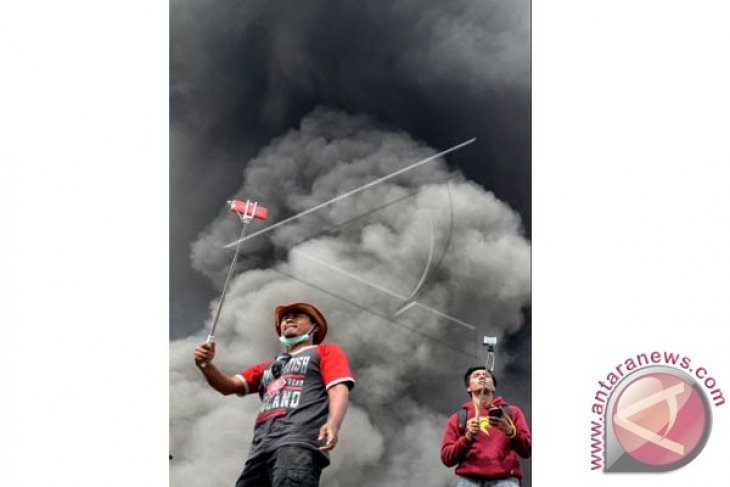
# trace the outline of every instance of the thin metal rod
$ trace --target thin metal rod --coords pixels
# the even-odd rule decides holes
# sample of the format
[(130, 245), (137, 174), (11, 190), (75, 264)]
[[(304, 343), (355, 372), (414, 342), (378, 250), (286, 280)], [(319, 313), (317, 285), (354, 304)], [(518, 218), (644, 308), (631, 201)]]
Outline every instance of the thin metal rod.
[[(215, 332), (220, 314), (222, 308), (233, 271), (237, 263), (240, 245), (236, 244), (234, 256), (228, 271), (227, 276), (218, 303), (213, 323), (208, 338), (207, 343), (212, 342), (215, 334)], [(245, 235), (246, 230), (251, 220), (249, 219), (242, 218), (242, 228), (240, 237), (238, 241), (239, 243)]]
[(224, 247), (230, 248), (241, 242), (263, 234), (310, 213), (362, 191), (410, 170), (446, 154), (459, 149), (476, 141), (476, 138), (473, 138), (419, 161), (378, 179), (352, 190), (290, 217), (280, 221), (270, 226), (253, 233), (244, 238), (241, 238), (235, 242), (229, 243)]
[(486, 368), (488, 371), (493, 372), (495, 363), (495, 356), (494, 352), (491, 348), (487, 353), (487, 357)]
[[(478, 425), (480, 418), (480, 411), (482, 404), (484, 393), (486, 381), (486, 371), (485, 373), (485, 378), (482, 384), (479, 397), (478, 404), (476, 408), (475, 417)], [(486, 365), (485, 367), (487, 371), (492, 372), (494, 367), (495, 359), (494, 352), (493, 348), (489, 347), (487, 353)]]

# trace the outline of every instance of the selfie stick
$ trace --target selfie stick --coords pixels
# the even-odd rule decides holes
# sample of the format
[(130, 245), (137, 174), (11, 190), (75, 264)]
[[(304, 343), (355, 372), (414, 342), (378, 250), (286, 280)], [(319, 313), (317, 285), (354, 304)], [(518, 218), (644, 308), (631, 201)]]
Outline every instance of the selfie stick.
[[(230, 211), (238, 216), (242, 223), (241, 235), (237, 242), (233, 258), (228, 270), (227, 276), (219, 299), (216, 311), (211, 329), (205, 344), (211, 344), (214, 340), (215, 331), (231, 278), (238, 259), (240, 242), (245, 235), (248, 226), (254, 218), (259, 219), (266, 219), (268, 213), (266, 208), (260, 206), (255, 202), (237, 200), (227, 201), (230, 206)], [(207, 367), (207, 361), (200, 364), (201, 368)]]
[[(483, 344), (487, 349), (486, 370), (492, 373), (494, 368), (495, 359), (494, 348), (497, 342), (497, 338), (493, 337), (485, 336), (483, 340)], [(480, 390), (479, 401), (476, 408), (475, 418), (478, 426), (480, 419), (480, 410), (485, 388), (486, 378), (485, 377)], [(478, 435), (474, 435), (474, 439), (476, 439)]]

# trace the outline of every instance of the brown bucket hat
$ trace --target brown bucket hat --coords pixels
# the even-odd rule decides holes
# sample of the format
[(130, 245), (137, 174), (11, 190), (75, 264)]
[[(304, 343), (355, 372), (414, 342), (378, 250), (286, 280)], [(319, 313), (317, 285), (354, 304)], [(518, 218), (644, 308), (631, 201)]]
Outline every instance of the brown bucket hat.
[(282, 316), (292, 312), (299, 312), (307, 314), (312, 319), (314, 323), (318, 325), (318, 328), (313, 337), (313, 343), (318, 344), (322, 342), (326, 335), (328, 327), (327, 322), (323, 314), (312, 304), (299, 302), (275, 307), (274, 320), (274, 325), (277, 335), (281, 335), (280, 325)]

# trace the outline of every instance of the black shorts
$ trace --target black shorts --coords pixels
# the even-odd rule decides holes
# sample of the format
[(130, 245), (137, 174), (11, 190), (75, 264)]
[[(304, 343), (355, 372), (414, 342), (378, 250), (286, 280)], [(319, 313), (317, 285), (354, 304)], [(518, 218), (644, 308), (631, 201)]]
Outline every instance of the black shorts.
[(312, 449), (301, 446), (292, 445), (290, 446), (283, 446), (272, 452), (260, 455), (247, 461), (244, 469), (234, 487), (318, 487), (321, 471), (326, 465), (324, 458), (320, 453)]

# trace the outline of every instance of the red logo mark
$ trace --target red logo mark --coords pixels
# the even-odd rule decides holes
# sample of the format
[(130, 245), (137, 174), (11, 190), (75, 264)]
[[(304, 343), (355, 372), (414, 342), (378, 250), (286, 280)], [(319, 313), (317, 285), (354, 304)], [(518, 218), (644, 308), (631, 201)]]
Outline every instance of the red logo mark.
[(681, 378), (671, 374), (657, 372), (640, 377), (627, 385), (621, 392), (612, 411), (612, 419), (617, 440), (626, 453), (642, 463), (653, 465), (667, 465), (679, 461), (693, 453), (703, 437), (706, 424), (706, 413), (704, 403), (696, 390)]

